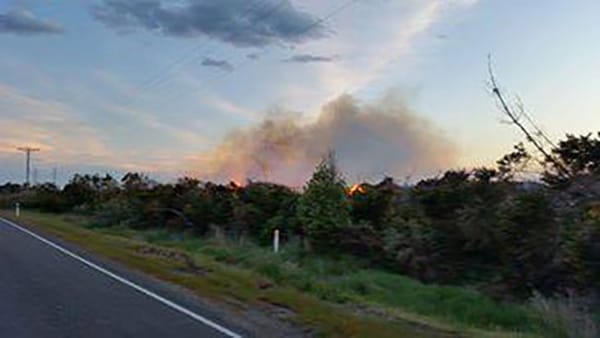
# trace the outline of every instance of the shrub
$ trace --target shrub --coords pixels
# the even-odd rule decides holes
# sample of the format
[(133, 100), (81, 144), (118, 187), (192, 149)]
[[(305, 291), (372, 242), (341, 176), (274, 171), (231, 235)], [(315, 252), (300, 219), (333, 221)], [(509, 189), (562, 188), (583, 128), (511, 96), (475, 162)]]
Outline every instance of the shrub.
[(119, 225), (128, 225), (134, 218), (135, 211), (128, 201), (126, 199), (118, 198), (114, 198), (102, 204), (98, 207), (93, 220), (94, 226), (107, 227)]
[(569, 293), (565, 296), (553, 298), (546, 298), (538, 293), (534, 293), (531, 303), (533, 307), (542, 318), (547, 337), (566, 338), (596, 338), (600, 332), (597, 324), (589, 312), (589, 307), (584, 298), (576, 296), (574, 293)]
[(340, 230), (346, 227), (350, 224), (350, 213), (345, 184), (336, 166), (333, 154), (330, 152), (319, 164), (316, 170), (307, 185), (303, 194), (300, 198), (298, 206), (298, 216), (305, 233), (315, 249), (323, 251), (331, 251), (334, 246), (339, 242), (339, 236), (344, 235)]

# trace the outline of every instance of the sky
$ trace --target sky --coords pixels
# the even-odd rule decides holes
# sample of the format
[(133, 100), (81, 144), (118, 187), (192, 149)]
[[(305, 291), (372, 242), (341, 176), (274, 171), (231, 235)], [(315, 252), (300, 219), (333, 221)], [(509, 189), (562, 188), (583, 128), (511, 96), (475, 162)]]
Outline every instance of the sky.
[[(287, 174), (303, 171), (299, 176), (303, 180), (321, 150), (340, 148), (341, 164), (350, 181), (391, 175), (398, 177), (436, 173), (445, 168), (466, 168), (491, 164), (524, 138), (511, 126), (504, 123), (487, 85), (487, 56), (491, 53), (496, 74), (510, 98), (519, 97), (527, 111), (554, 140), (568, 133), (583, 134), (600, 130), (600, 1), (385, 0), (98, 0), (94, 1), (22, 0), (0, 0), (0, 182), (24, 180), (24, 156), (16, 146), (36, 146), (42, 150), (32, 155), (37, 181), (51, 180), (54, 167), (61, 183), (75, 172), (119, 174), (128, 171), (142, 171), (164, 181), (187, 174), (209, 179), (246, 178), (270, 179), (299, 184)], [(277, 155), (254, 155), (273, 145), (264, 142), (277, 142)], [(356, 130), (367, 128), (366, 136), (353, 138)], [(260, 164), (258, 172), (240, 158)], [(281, 150), (281, 143), (292, 136), (297, 137)]]

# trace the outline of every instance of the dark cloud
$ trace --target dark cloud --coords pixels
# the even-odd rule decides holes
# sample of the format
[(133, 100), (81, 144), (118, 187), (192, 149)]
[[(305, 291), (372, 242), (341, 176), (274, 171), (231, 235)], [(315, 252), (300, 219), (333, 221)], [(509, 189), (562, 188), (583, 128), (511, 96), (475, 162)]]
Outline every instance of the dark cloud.
[(0, 15), (0, 33), (6, 33), (24, 35), (47, 34), (55, 34), (62, 33), (63, 29), (60, 25), (38, 18), (30, 12), (25, 10), (13, 10)]
[(331, 56), (322, 56), (306, 54), (302, 54), (298, 55), (295, 55), (287, 59), (282, 60), (285, 62), (300, 63), (328, 62), (334, 62), (338, 60), (339, 56), (335, 55)]
[(255, 60), (259, 59), (260, 56), (256, 53), (250, 53), (246, 55), (246, 58), (253, 60)]
[(228, 72), (233, 71), (234, 68), (228, 61), (224, 60), (218, 60), (207, 57), (205, 58), (204, 58), (201, 64), (204, 66), (211, 67), (220, 68), (221, 70), (228, 71)]
[(247, 0), (192, 0), (173, 2), (158, 0), (104, 0), (101, 4), (93, 7), (92, 12), (94, 18), (111, 28), (120, 30), (135, 29), (143, 29), (168, 36), (191, 38), (205, 36), (242, 47), (259, 46), (281, 43), (298, 43), (321, 37), (325, 34), (325, 26), (318, 24), (313, 16), (294, 7), (289, 0), (280, 1), (268, 0), (268, 5), (249, 7)]

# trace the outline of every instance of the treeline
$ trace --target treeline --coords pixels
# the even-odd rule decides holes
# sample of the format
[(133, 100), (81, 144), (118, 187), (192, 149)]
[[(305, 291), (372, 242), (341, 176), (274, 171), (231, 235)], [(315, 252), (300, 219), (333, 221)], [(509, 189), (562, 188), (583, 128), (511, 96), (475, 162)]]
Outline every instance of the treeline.
[(533, 159), (521, 144), (498, 161), (496, 167), (448, 171), (438, 177), (426, 179), (410, 186), (398, 186), (391, 177), (376, 184), (366, 183), (349, 187), (340, 175), (332, 155), (327, 155), (317, 167), (312, 177), (301, 192), (274, 183), (250, 182), (243, 186), (232, 183), (225, 185), (184, 178), (172, 184), (160, 184), (139, 173), (128, 173), (120, 181), (110, 176), (75, 175), (61, 190), (50, 183), (31, 187), (9, 184), (0, 187), (0, 206), (7, 208), (19, 202), (25, 207), (51, 212), (76, 212), (91, 215), (96, 227), (124, 226), (138, 229), (161, 228), (190, 232), (199, 236), (224, 236), (239, 241), (250, 240), (268, 246), (274, 229), (280, 229), (283, 245), (300, 245), (308, 252), (327, 255), (353, 255), (361, 258), (372, 268), (390, 269), (428, 282), (471, 285), (496, 298), (526, 299), (535, 291), (550, 294), (575, 291), (587, 295), (597, 295), (600, 290), (600, 138), (585, 136), (569, 136), (553, 150), (553, 158), (540, 161), (544, 169), (541, 180), (518, 180), (514, 177)]

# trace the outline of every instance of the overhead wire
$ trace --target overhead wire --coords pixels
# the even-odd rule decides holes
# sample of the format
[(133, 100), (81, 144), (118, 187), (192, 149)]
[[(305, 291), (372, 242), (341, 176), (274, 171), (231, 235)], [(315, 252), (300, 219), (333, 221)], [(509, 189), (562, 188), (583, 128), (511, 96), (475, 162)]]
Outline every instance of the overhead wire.
[[(287, 3), (288, 3), (288, 0), (281, 0), (274, 6), (269, 10), (264, 13), (260, 16), (255, 19), (256, 22), (267, 19), (269, 17), (275, 13), (280, 9)], [(236, 70), (238, 66), (234, 65), (233, 65), (231, 71), (228, 71), (223, 74), (228, 74)], [(196, 58), (190, 61), (191, 62), (195, 62), (199, 60), (203, 56), (197, 56)], [(219, 58), (221, 57), (216, 57)]]
[[(168, 77), (168, 75), (180, 65), (186, 62), (190, 55), (193, 54), (207, 46), (211, 40), (209, 35), (203, 42), (189, 50), (185, 53), (164, 67), (162, 71), (151, 77), (147, 79), (138, 86), (137, 90), (140, 92), (147, 90), (160, 84), (165, 81), (165, 76)], [(270, 0), (260, 0), (254, 2), (249, 6), (246, 9), (243, 13), (236, 17), (236, 18), (240, 19), (244, 18), (255, 10), (259, 10), (260, 7), (267, 4)]]
[[(323, 16), (319, 18), (312, 23), (302, 28), (293, 34), (301, 35), (304, 34), (317, 27), (326, 21), (337, 15), (347, 9), (354, 4), (361, 0), (347, 0), (332, 10), (328, 12)], [(235, 66), (235, 70), (241, 68), (247, 64), (256, 61), (255, 59), (246, 59), (245, 61)], [(208, 81), (210, 82), (214, 81), (229, 75), (229, 73), (225, 73), (220, 76), (214, 78)]]
[[(129, 100), (129, 105), (144, 91), (168, 81), (169, 74), (179, 66), (187, 61), (189, 55), (203, 48), (211, 40), (207, 40), (192, 49), (188, 52), (172, 62), (160, 73), (144, 82), (138, 89), (134, 97)], [(292, 33), (302, 35), (314, 29), (333, 17), (341, 13), (360, 0), (347, 0), (342, 3), (311, 23)], [(203, 82), (204, 86), (208, 85), (229, 75), (252, 62), (256, 62), (259, 58), (249, 58), (234, 66), (234, 71), (230, 72), (225, 72)], [(246, 9), (238, 18), (243, 18), (259, 8), (266, 9), (266, 4), (270, 2), (269, 0), (264, 0), (255, 2)], [(265, 19), (272, 15), (288, 2), (288, 0), (281, 0), (276, 4), (257, 18), (257, 22)], [(176, 100), (184, 94), (180, 90), (170, 101)], [(261, 54), (266, 54), (266, 51)]]
[[(347, 0), (340, 5), (329, 11), (323, 16), (317, 19), (313, 22), (292, 33), (302, 35), (319, 26), (326, 21), (339, 14), (350, 7), (352, 5), (360, 1), (361, 0)], [(233, 72), (225, 72), (214, 77), (204, 82), (205, 86), (232, 74)], [(256, 62), (257, 59), (248, 58), (237, 65), (234, 65), (234, 70), (238, 70), (243, 67), (252, 62)], [(181, 91), (180, 94), (173, 98), (174, 100), (182, 96)], [(263, 55), (267, 53), (264, 51)]]

